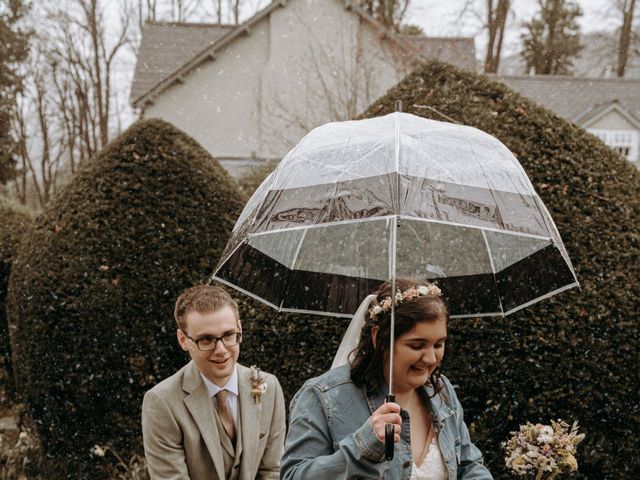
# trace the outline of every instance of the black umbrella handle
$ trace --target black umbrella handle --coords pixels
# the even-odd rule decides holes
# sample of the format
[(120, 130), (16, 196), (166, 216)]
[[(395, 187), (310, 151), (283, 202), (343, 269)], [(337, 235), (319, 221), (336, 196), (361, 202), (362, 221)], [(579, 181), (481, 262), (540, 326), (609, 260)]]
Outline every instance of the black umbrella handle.
[[(394, 455), (394, 448), (395, 444), (394, 440), (395, 434), (395, 428), (394, 424), (385, 424), (385, 459), (389, 461), (393, 459)], [(395, 402), (395, 395), (387, 395), (385, 398), (385, 402)]]

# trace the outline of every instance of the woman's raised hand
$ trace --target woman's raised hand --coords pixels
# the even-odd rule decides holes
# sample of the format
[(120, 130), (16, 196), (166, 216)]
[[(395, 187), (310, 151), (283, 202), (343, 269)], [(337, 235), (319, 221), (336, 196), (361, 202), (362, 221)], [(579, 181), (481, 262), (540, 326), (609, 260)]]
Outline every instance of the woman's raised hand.
[(383, 442), (385, 441), (385, 424), (393, 424), (395, 429), (394, 442), (399, 442), (400, 438), (400, 433), (402, 420), (400, 414), (400, 408), (399, 404), (392, 402), (387, 402), (380, 406), (372, 415), (369, 420), (372, 427), (379, 439)]

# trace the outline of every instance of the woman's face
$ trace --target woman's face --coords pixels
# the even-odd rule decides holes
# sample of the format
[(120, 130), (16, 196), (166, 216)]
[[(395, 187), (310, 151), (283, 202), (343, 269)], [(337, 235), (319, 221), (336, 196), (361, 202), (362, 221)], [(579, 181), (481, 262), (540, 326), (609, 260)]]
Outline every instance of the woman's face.
[[(432, 321), (417, 323), (413, 329), (397, 338), (394, 344), (394, 358), (393, 385), (394, 393), (406, 393), (426, 383), (430, 375), (440, 363), (444, 355), (447, 326), (445, 317)], [(385, 355), (384, 377), (389, 383), (389, 351)]]

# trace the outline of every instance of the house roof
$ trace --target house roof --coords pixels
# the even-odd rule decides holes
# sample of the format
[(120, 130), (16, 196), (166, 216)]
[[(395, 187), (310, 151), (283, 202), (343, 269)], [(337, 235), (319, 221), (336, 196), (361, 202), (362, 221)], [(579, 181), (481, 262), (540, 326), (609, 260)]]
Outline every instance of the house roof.
[(135, 100), (141, 97), (182, 65), (186, 60), (191, 58), (202, 50), (203, 46), (212, 44), (236, 26), (232, 25), (159, 22), (146, 22), (142, 30), (142, 38), (138, 52), (138, 58), (131, 93), (131, 99)]
[(600, 78), (591, 78), (541, 75), (537, 76), (497, 76), (490, 76), (501, 81), (514, 90), (555, 112), (562, 117), (579, 124), (583, 124), (600, 114), (615, 101), (621, 109), (635, 118), (640, 118), (640, 79)]
[[(225, 25), (174, 23), (147, 23), (143, 29), (131, 94), (131, 104), (138, 106), (166, 89), (204, 61), (215, 57), (215, 53), (240, 35), (250, 31), (253, 25), (279, 7), (286, 7), (286, 0), (273, 0), (269, 5), (240, 25)], [(389, 39), (420, 50), (420, 56), (427, 58), (436, 58), (475, 71), (475, 47), (473, 38), (450, 38), (418, 37), (406, 35), (396, 35), (390, 32), (359, 7), (353, 4), (352, 0), (344, 0), (345, 6), (382, 30), (386, 31)]]

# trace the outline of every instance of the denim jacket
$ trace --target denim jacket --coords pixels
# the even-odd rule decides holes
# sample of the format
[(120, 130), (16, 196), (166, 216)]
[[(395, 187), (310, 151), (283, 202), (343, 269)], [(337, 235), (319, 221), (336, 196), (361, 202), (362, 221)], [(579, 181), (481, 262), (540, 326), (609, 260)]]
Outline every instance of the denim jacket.
[[(293, 398), (290, 407), (290, 423), (285, 445), (285, 453), (282, 459), (280, 478), (289, 480), (298, 479), (411, 479), (412, 459), (408, 413), (402, 410), (401, 442), (396, 443), (393, 461), (384, 461), (384, 442), (379, 440), (368, 420), (372, 413), (383, 404), (389, 387), (384, 386), (378, 394), (371, 396), (351, 382), (349, 366), (345, 365), (306, 382)], [(444, 388), (430, 402), (439, 444), (448, 472), (448, 479), (485, 480), (494, 478), (483, 464), (481, 452), (471, 441), (463, 417), (463, 411), (452, 385), (443, 376)], [(430, 387), (422, 387), (428, 395), (434, 393)]]

